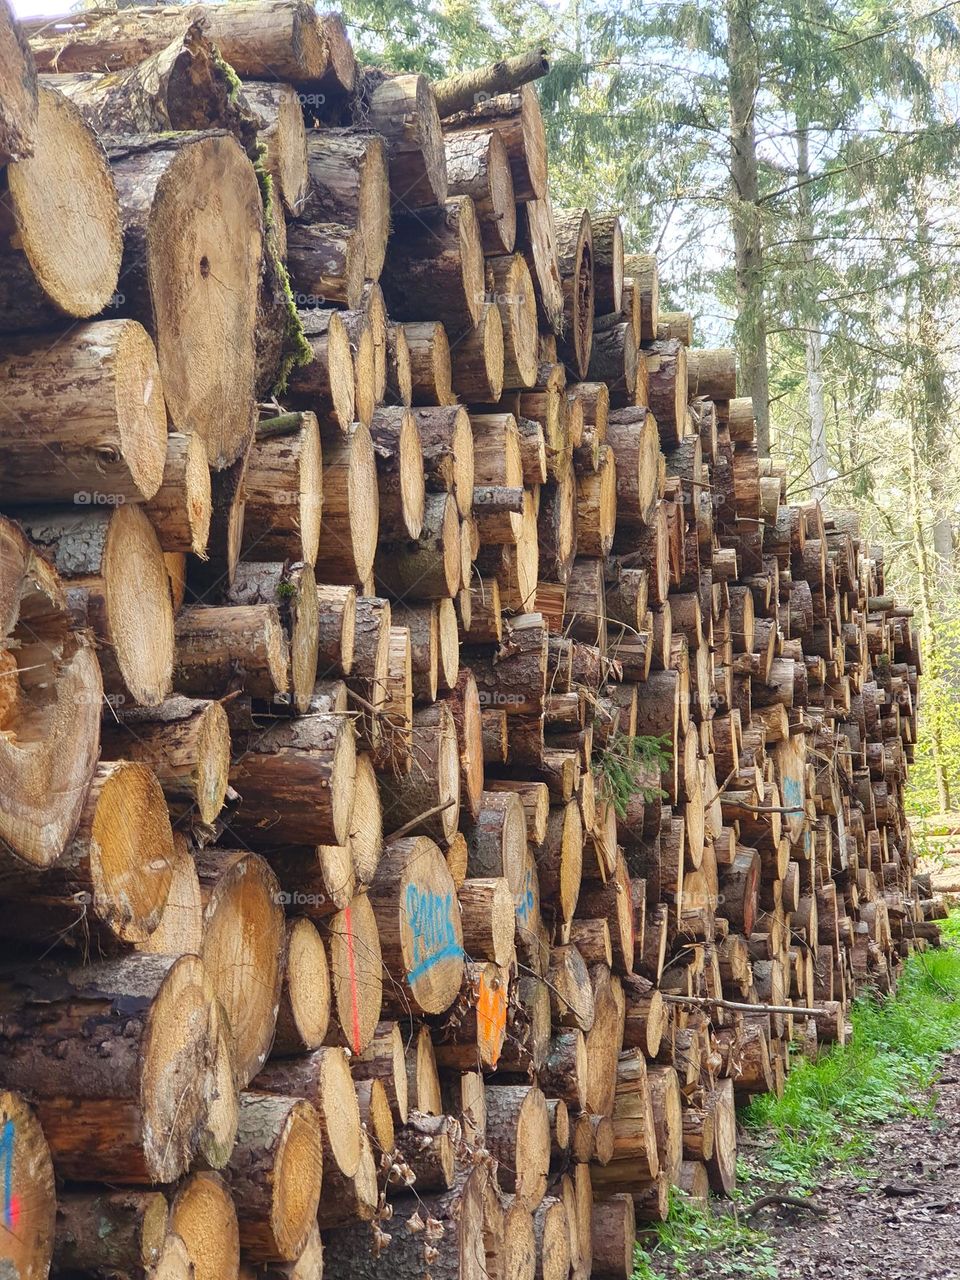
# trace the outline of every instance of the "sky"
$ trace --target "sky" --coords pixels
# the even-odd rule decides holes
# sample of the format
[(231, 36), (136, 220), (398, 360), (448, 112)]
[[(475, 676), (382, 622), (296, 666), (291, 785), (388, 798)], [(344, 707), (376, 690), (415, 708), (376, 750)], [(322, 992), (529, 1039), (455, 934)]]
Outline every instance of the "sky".
[(12, 5), (14, 12), (18, 17), (23, 18), (51, 14), (60, 15), (68, 11), (69, 5), (65, 4), (61, 7), (53, 0), (12, 0)]

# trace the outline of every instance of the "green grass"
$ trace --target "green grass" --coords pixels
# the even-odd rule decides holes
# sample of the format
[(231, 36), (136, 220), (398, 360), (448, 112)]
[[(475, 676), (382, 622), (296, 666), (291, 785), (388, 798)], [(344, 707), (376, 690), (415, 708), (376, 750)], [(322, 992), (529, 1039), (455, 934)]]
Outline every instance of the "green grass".
[(675, 1274), (682, 1277), (693, 1274), (694, 1266), (698, 1276), (727, 1280), (737, 1277), (750, 1277), (754, 1280), (777, 1280), (772, 1244), (763, 1232), (752, 1228), (732, 1214), (711, 1211), (675, 1189), (671, 1193), (668, 1221), (656, 1226), (656, 1241), (649, 1253), (639, 1243), (635, 1250), (633, 1280), (664, 1280), (663, 1273), (655, 1266), (659, 1256), (670, 1263)]
[(883, 997), (865, 994), (852, 1006), (853, 1035), (844, 1046), (835, 1046), (813, 1062), (798, 1057), (788, 1075), (783, 1097), (759, 1096), (738, 1117), (756, 1144), (739, 1167), (741, 1187), (730, 1206), (713, 1208), (699, 1204), (678, 1193), (672, 1197), (668, 1220), (652, 1229), (652, 1239), (637, 1247), (633, 1280), (662, 1280), (661, 1262), (673, 1276), (734, 1277), (743, 1275), (762, 1280), (777, 1276), (771, 1240), (737, 1217), (737, 1207), (772, 1189), (795, 1195), (809, 1194), (828, 1168), (842, 1166), (853, 1172), (870, 1150), (870, 1127), (899, 1114), (930, 1112), (934, 1103), (928, 1097), (944, 1055), (960, 1044), (960, 911), (941, 923), (947, 947), (914, 955), (906, 963), (895, 994)]

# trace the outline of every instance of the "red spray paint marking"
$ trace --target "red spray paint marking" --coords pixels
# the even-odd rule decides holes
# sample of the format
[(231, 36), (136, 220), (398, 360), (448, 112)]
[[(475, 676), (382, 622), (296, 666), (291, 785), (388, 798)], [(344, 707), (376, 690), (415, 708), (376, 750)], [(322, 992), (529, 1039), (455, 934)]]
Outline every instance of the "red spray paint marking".
[(354, 1053), (359, 1054), (361, 1050), (361, 1038), (358, 993), (357, 986), (353, 935), (352, 930), (351, 910), (348, 905), (344, 910), (344, 917), (346, 928), (347, 949), (350, 987), (352, 1026), (352, 1046)]

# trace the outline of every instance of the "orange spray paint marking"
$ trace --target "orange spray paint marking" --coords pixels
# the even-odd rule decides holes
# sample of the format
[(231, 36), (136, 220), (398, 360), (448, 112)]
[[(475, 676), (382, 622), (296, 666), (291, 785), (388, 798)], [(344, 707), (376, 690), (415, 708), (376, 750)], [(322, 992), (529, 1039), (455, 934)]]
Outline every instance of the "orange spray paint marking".
[(492, 1067), (496, 1067), (505, 1037), (506, 1011), (506, 988), (504, 982), (497, 982), (495, 986), (481, 979), (477, 1000), (477, 1036), (481, 1062)]

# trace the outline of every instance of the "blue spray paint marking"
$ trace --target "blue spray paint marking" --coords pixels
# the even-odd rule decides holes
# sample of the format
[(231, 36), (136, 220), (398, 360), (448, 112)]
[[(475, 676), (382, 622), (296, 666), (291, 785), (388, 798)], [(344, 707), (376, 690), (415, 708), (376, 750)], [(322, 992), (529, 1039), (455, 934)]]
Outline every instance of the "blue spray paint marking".
[(534, 910), (535, 902), (532, 886), (532, 871), (528, 868), (526, 872), (524, 887), (515, 900), (515, 910), (520, 922), (524, 924)]
[(783, 779), (783, 793), (786, 804), (785, 807), (802, 809), (803, 805), (803, 791), (800, 782), (790, 776)]
[(443, 960), (461, 957), (464, 951), (457, 941), (452, 914), (454, 894), (438, 895), (429, 890), (421, 890), (411, 883), (407, 888), (405, 906), (407, 921), (413, 933), (413, 968), (407, 973), (407, 981), (412, 983)]
[(4, 1225), (9, 1229), (13, 1224), (13, 1164), (15, 1129), (14, 1121), (9, 1119), (5, 1122), (0, 1140), (0, 1161), (2, 1161), (4, 1190), (3, 1199), (3, 1211)]

